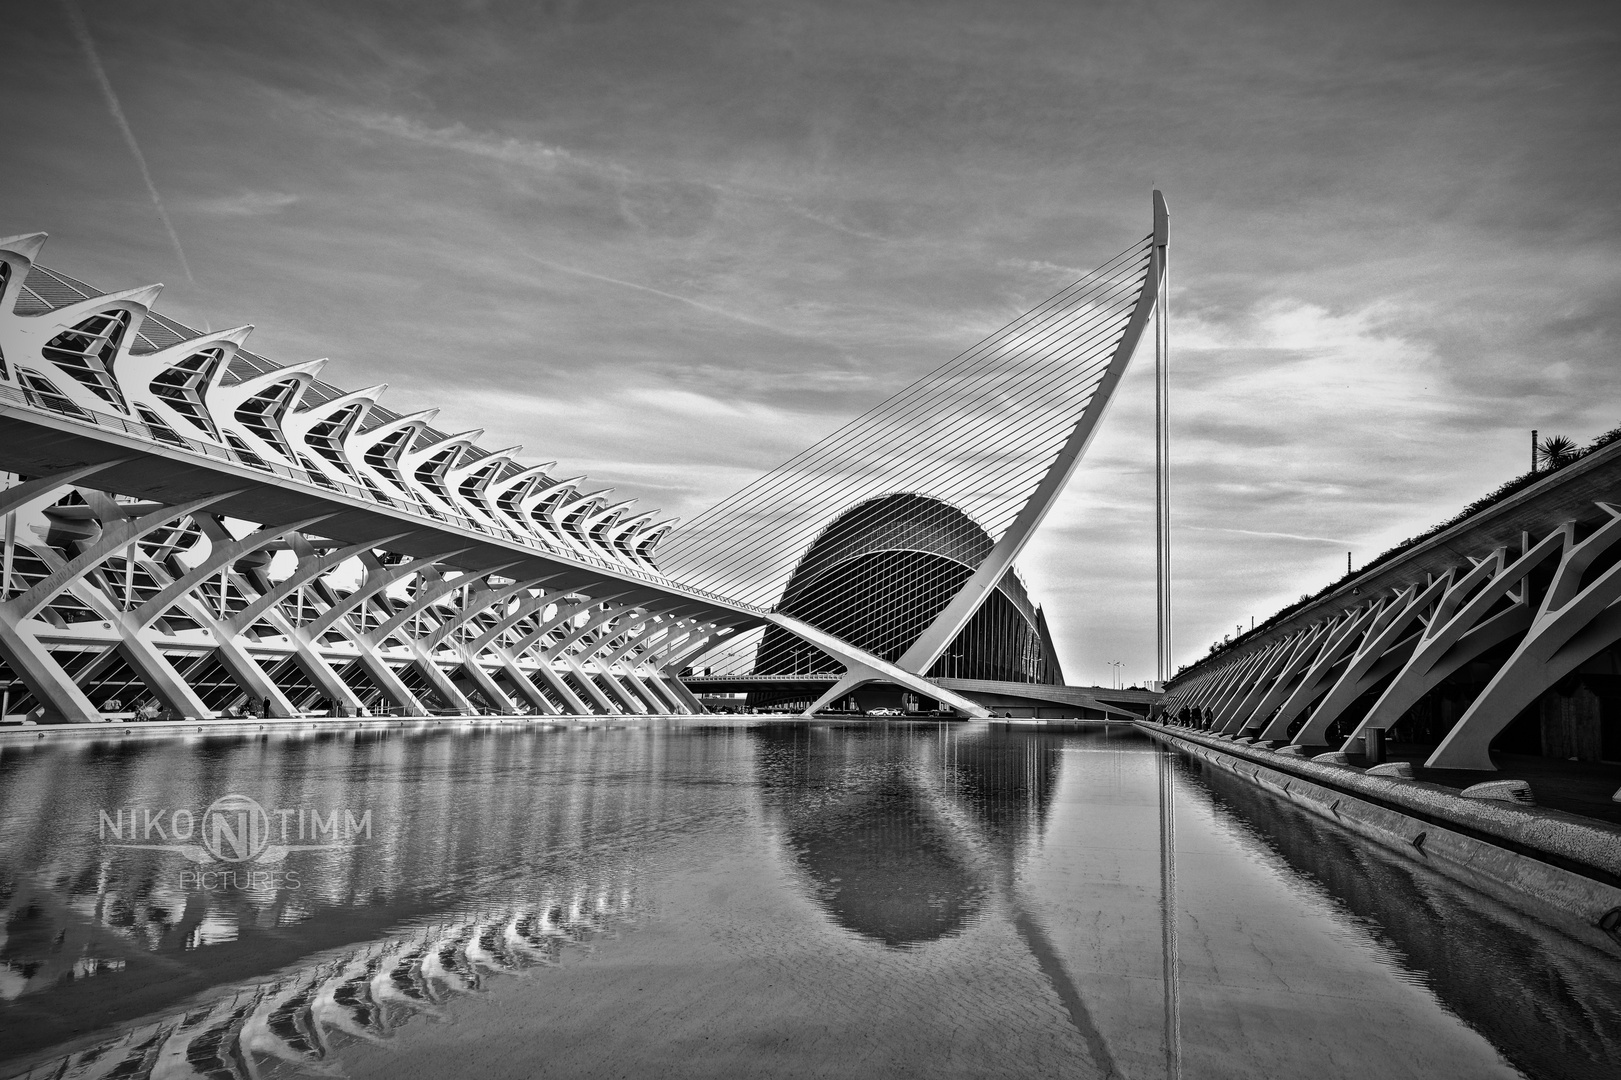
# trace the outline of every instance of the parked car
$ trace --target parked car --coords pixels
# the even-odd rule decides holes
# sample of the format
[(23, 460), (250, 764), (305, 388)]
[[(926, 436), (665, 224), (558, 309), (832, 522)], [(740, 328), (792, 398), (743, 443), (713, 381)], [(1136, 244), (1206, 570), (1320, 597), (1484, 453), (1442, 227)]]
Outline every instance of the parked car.
[(881, 708), (868, 709), (865, 715), (872, 716), (902, 716), (902, 710), (895, 708)]

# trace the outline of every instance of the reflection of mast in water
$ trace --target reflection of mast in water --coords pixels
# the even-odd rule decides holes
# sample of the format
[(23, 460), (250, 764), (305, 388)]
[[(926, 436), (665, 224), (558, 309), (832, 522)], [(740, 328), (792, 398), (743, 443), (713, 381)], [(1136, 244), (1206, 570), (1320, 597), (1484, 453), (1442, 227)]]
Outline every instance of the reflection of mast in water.
[(1161, 863), (1162, 975), (1164, 1007), (1164, 1047), (1168, 1080), (1177, 1080), (1181, 1077), (1179, 954), (1177, 915), (1175, 800), (1176, 757), (1167, 747), (1156, 745), (1159, 786), (1160, 859)]
[(351, 1040), (380, 1044), (417, 1017), (445, 1018), (445, 1003), (483, 988), (488, 977), (556, 964), (565, 948), (591, 949), (590, 939), (635, 919), (641, 913), (634, 892), (624, 884), (596, 882), (528, 904), (466, 914), (333, 956), (273, 982), (245, 989), (210, 1006), (147, 1023), (95, 1047), (50, 1061), (23, 1075), (32, 1080), (86, 1080), (114, 1076), (128, 1080), (256, 1078), (267, 1063), (314, 1075), (342, 1075), (340, 1049)]
[[(1061, 771), (1063, 737), (1033, 734), (1008, 734), (992, 731), (971, 739), (953, 740), (949, 768), (920, 770), (921, 788), (928, 793), (931, 807), (949, 827), (947, 831), (973, 853), (964, 857), (1002, 902), (1015, 929), (1062, 1004), (1075, 1030), (1084, 1039), (1097, 1074), (1104, 1077), (1119, 1076), (1109, 1048), (1039, 919), (1032, 912), (1018, 885), (1018, 863), (1026, 844), (1039, 838)], [(1018, 783), (1001, 800), (989, 801), (986, 777), (1018, 778)], [(962, 780), (980, 796), (965, 805)]]

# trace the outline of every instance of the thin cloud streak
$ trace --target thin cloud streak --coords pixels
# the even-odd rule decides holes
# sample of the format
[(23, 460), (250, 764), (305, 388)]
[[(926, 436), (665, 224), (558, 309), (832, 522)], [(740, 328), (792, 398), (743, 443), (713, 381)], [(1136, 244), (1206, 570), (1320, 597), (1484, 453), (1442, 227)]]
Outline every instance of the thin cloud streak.
[(1349, 540), (1280, 532), (1249, 530), (1226, 527), (1203, 526), (1177, 523), (1174, 527), (1179, 530), (1192, 530), (1196, 531), (1299, 540), (1332, 544), (1347, 547), (1356, 547), (1355, 542)]
[(582, 269), (553, 262), (525, 252), (526, 257), (534, 262), (560, 272), (640, 291), (688, 305), (702, 311), (750, 326), (762, 329), (790, 338), (797, 338), (797, 335), (766, 323), (695, 300), (648, 286), (611, 277)]
[(145, 158), (103, 66), (86, 22), (74, 0), (61, 0), (75, 36), (83, 50), (94, 77), (102, 93), (110, 112), (135, 160), (151, 200), (167, 232), (188, 282), (195, 286), (196, 282), (176, 231), (156, 187)]

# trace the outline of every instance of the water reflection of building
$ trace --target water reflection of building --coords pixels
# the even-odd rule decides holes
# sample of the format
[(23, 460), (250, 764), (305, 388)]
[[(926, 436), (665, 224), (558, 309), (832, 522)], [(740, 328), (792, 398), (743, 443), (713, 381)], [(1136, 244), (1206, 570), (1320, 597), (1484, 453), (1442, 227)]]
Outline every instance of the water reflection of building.
[(338, 1076), (343, 1047), (358, 1041), (381, 1042), (419, 1018), (444, 1018), (443, 1007), (457, 996), (478, 991), (491, 977), (557, 964), (567, 949), (611, 929), (621, 929), (638, 915), (636, 896), (630, 885), (611, 879), (581, 881), (526, 904), (447, 916), (429, 925), (327, 956), (279, 978), (219, 995), (212, 1003), (139, 1024), (94, 1046), (42, 1063), (23, 1075), (31, 1080), (116, 1077), (135, 1080), (205, 1077), (215, 1080), (254, 1077), (268, 1064)]
[(1026, 843), (1044, 824), (1058, 780), (1062, 737), (985, 732), (969, 736), (942, 728), (940, 739), (929, 740), (867, 727), (825, 728), (784, 725), (752, 728), (762, 799), (798, 869), (806, 876), (811, 892), (835, 924), (892, 948), (914, 947), (961, 932), (990, 895), (1009, 886), (1012, 867)]
[[(435, 919), (452, 903), (519, 906), (532, 903), (534, 882), (581, 897), (631, 882), (658, 835), (646, 829), (647, 821), (701, 823), (713, 806), (700, 789), (664, 782), (669, 771), (725, 770), (726, 752), (710, 737), (663, 740), (649, 729), (546, 731), (516, 728), (482, 735), (454, 729), (428, 733), (336, 732), (155, 742), (45, 744), (0, 755), (0, 922), (0, 1020), (8, 1029), (4, 1057), (45, 1050), (85, 1027), (131, 1022), (214, 986), (386, 933), (393, 926)], [(202, 807), (229, 791), (249, 793), (267, 807), (348, 807), (372, 813), (372, 837), (343, 850), (291, 854), (283, 867), (298, 872), (300, 887), (250, 890), (182, 888), (179, 871), (191, 865), (169, 853), (120, 849), (97, 837), (97, 811), (121, 807)], [(591, 778), (607, 773), (625, 777), (608, 800)], [(500, 777), (520, 773), (524, 782), (501, 783)]]

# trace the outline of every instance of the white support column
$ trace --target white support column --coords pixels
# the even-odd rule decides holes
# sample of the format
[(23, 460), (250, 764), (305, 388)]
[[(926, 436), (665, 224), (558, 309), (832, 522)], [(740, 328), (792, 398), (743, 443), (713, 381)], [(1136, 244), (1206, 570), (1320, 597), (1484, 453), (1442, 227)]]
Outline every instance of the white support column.
[[(1525, 543), (1522, 555), (1501, 568), (1495, 559), (1484, 560), (1447, 589), (1407, 662), (1347, 739), (1347, 746), (1363, 738), (1368, 730), (1388, 730), (1406, 714), (1422, 697), (1481, 654), (1528, 630), (1534, 613), (1524, 586), (1517, 598), (1509, 594), (1515, 585), (1525, 582), (1532, 571), (1561, 552), (1573, 541), (1573, 527), (1568, 525), (1555, 530), (1536, 544)], [(1487, 617), (1506, 597), (1513, 602), (1508, 608)]]
[(1273, 685), (1294, 655), (1301, 642), (1310, 632), (1310, 628), (1302, 628), (1280, 639), (1269, 653), (1267, 661), (1255, 673), (1246, 692), (1232, 701), (1227, 714), (1223, 719), (1223, 724), (1236, 723), (1239, 731), (1247, 728), (1255, 713), (1255, 707)]
[[(295, 531), (289, 538), (292, 549), (299, 560), (287, 578), (270, 585), (242, 610), (229, 618), (230, 625), (240, 633), (297, 590), (313, 583), (325, 574), (349, 559), (407, 534), (395, 534), (327, 550), (326, 554), (318, 554), (307, 538)], [(209, 518), (201, 519), (207, 532)]]
[[(558, 658), (575, 676), (580, 686), (595, 705), (601, 714), (616, 714), (621, 712), (601, 690), (571, 654), (565, 652)], [(549, 670), (549, 663), (542, 661), (543, 670)]]
[(34, 616), (65, 590), (105, 560), (154, 531), (219, 501), (237, 495), (241, 491), (230, 491), (213, 495), (157, 510), (138, 518), (127, 518), (111, 523), (103, 522), (101, 534), (75, 557), (63, 563), (44, 579), (22, 594), (0, 604), (0, 619), (22, 620)]
[(1238, 682), (1243, 671), (1243, 661), (1238, 659), (1230, 659), (1214, 672), (1199, 693), (1200, 707), (1211, 720), (1212, 730), (1219, 730), (1218, 709)]
[(536, 629), (523, 636), (519, 641), (509, 646), (510, 651), (516, 656), (521, 656), (533, 649), (538, 647), (543, 655), (546, 651), (545, 639), (548, 635), (578, 615), (593, 608), (598, 602), (592, 599), (587, 599), (566, 608), (558, 601), (558, 609), (550, 620), (542, 620)]
[[(521, 597), (513, 612), (498, 619), (492, 635), (481, 634), (475, 641), (491, 640), (527, 615), (543, 607), (546, 600), (546, 594), (538, 593), (531, 597), (524, 595), (556, 575), (545, 575), (501, 586), (485, 585), (482, 591), (489, 594), (470, 599), (456, 617), (447, 619), (422, 638), (424, 647), (432, 651), (471, 619), (497, 605), (504, 604), (517, 597)], [(470, 644), (471, 651), (478, 652), (482, 645)]]
[[(207, 707), (158, 649), (148, 633), (138, 631), (131, 626), (126, 612), (100, 588), (80, 577), (71, 587), (72, 594), (119, 634), (120, 644), (115, 646), (147, 687), (169, 710), (180, 716), (196, 718), (211, 715)], [(49, 548), (40, 550), (39, 555), (55, 570), (67, 564)]]
[(132, 613), (138, 626), (143, 629), (159, 618), (179, 600), (240, 559), (332, 516), (322, 515), (283, 525), (266, 526), (240, 539), (231, 539), (225, 529), (209, 515), (198, 515), (193, 518), (210, 543), (210, 551), (200, 563), (178, 578), (172, 579), (153, 597), (136, 608)]
[(705, 715), (708, 711), (697, 698), (680, 680), (678, 676), (664, 670), (654, 677), (652, 684), (668, 695), (680, 706), (692, 715)]
[(649, 682), (656, 683), (656, 679), (645, 681), (633, 670), (627, 668), (620, 676), (646, 703), (650, 712), (656, 714), (682, 714), (687, 711), (684, 704), (674, 703), (660, 694)]
[[(513, 565), (508, 563), (461, 575), (453, 579), (445, 578), (435, 565), (419, 570), (417, 592), (410, 602), (376, 627), (360, 635), (368, 647), (379, 654), (390, 636), (400, 640), (410, 655), (412, 663), (452, 707), (470, 715), (476, 708), (443, 671), (424, 642), (404, 629), (408, 622), (431, 608), (434, 603), (458, 589), (470, 587)], [(491, 705), (506, 711), (515, 711), (511, 700), (464, 651), (453, 649), (457, 656), (457, 664), (474, 684), (489, 698)], [(485, 603), (490, 602), (494, 594), (485, 591), (479, 598)], [(474, 600), (470, 595), (467, 602), (470, 606)]]
[(982, 719), (989, 718), (989, 711), (969, 698), (931, 682), (920, 675), (849, 646), (841, 640), (802, 621), (777, 613), (770, 613), (768, 619), (846, 665), (847, 674), (804, 712), (808, 716), (849, 693), (858, 686), (877, 681), (894, 683), (904, 688), (939, 701), (972, 717)]
[(243, 646), (243, 637), (232, 629), (230, 625), (216, 617), (209, 605), (186, 594), (173, 603), (164, 605), (163, 611), (176, 606), (189, 618), (196, 622), (208, 633), (214, 649), (214, 655), (252, 700), (252, 711), (256, 713), (263, 708), (263, 702), (269, 699), (271, 716), (290, 717), (296, 714), (296, 707), (280, 686), (273, 681), (260, 663)]
[(1287, 658), (1277, 670), (1271, 683), (1254, 703), (1238, 713), (1232, 721), (1244, 729), (1261, 726), (1263, 739), (1266, 725), (1275, 711), (1293, 690), (1299, 679), (1336, 628), (1344, 623), (1346, 617), (1342, 616), (1323, 620), (1306, 627), (1290, 650)]
[[(509, 679), (539, 707), (557, 711), (555, 706), (545, 699), (531, 677), (521, 668), (511, 652), (499, 645), (490, 645), (489, 650), (498, 660)], [(540, 663), (535, 675), (562, 699), (567, 710), (574, 715), (589, 715), (592, 711), (546, 663)]]
[(1334, 677), (1333, 670), (1362, 637), (1378, 617), (1383, 607), (1383, 601), (1374, 600), (1348, 613), (1344, 622), (1326, 637), (1325, 643), (1299, 681), (1261, 733), (1261, 740), (1289, 740), (1288, 726), (1310, 706), (1314, 700), (1328, 688)]
[(566, 655), (571, 648), (582, 641), (586, 636), (619, 616), (629, 613), (638, 613), (642, 609), (628, 609), (624, 607), (614, 607), (609, 603), (601, 601), (593, 601), (593, 605), (601, 603), (600, 609), (583, 623), (566, 632), (563, 637), (543, 651), (542, 658), (548, 660)]
[(1258, 649), (1245, 658), (1241, 676), (1230, 684), (1219, 696), (1213, 707), (1213, 712), (1218, 725), (1224, 725), (1233, 718), (1238, 704), (1249, 692), (1271, 662), (1281, 643), (1274, 643), (1268, 647)]
[(1258, 649), (1233, 664), (1233, 675), (1212, 701), (1211, 710), (1218, 724), (1223, 724), (1229, 719), (1233, 703), (1245, 693), (1254, 678), (1264, 666), (1269, 656), (1269, 650)]
[(1298, 731), (1295, 741), (1301, 745), (1314, 745), (1326, 739), (1329, 728), (1359, 699), (1381, 681), (1400, 669), (1411, 656), (1422, 634), (1413, 630), (1414, 624), (1442, 598), (1450, 580), (1450, 573), (1432, 583), (1421, 592), (1416, 585), (1410, 586), (1388, 605), (1351, 655), (1343, 672)]
[(97, 708), (21, 621), (6, 618), (0, 612), (0, 656), (40, 704), (42, 718), (47, 722), (82, 723), (99, 721), (101, 717)]
[(1611, 608), (1621, 597), (1621, 561), (1612, 565), (1583, 587), (1582, 580), (1595, 561), (1621, 540), (1621, 509), (1599, 503), (1610, 519), (1590, 536), (1566, 550), (1532, 625), (1516, 650), (1425, 763), (1428, 768), (1495, 770), (1488, 751), (1491, 739), (1550, 687), (1587, 659), (1621, 639), (1621, 607)]

